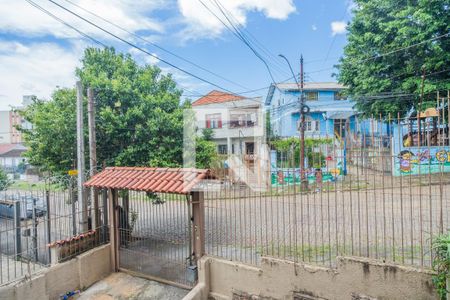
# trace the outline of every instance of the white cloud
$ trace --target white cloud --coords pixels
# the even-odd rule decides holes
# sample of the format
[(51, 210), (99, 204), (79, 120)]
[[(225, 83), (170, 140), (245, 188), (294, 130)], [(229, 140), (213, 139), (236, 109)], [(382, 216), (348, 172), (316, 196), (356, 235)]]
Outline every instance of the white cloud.
[(347, 32), (346, 31), (347, 23), (344, 21), (333, 21), (332, 23), (331, 21), (331, 25), (332, 35), (334, 36), (339, 34), (343, 34)]
[(139, 62), (140, 62), (151, 65), (155, 65), (159, 63), (159, 55), (156, 53), (150, 53), (154, 56), (151, 56), (135, 48), (130, 48), (130, 50), (128, 51), (133, 57), (135, 59)]
[[(217, 5), (215, 1), (199, 0), (178, 0), (179, 9), (187, 26), (183, 33), (185, 39), (191, 39), (207, 37), (218, 37), (225, 29), (224, 25), (211, 13), (213, 13), (224, 22), (228, 24), (226, 19)], [(296, 8), (292, 0), (232, 0), (216, 2), (222, 5), (225, 13), (229, 15), (234, 22), (245, 26), (247, 19), (247, 13), (251, 11), (256, 11), (261, 12), (268, 18), (280, 20), (286, 20), (291, 13), (295, 12)], [(207, 9), (204, 5), (208, 7)]]
[[(158, 8), (160, 8), (164, 5), (165, 1), (161, 0), (98, 0), (94, 1), (90, 0), (72, 0), (72, 2), (132, 32), (141, 31), (147, 31), (160, 32), (164, 31), (163, 25), (159, 22), (150, 18), (149, 13)], [(31, 5), (25, 1), (9, 1), (8, 5), (0, 5), (0, 32), (5, 32), (36, 37), (50, 35), (60, 38), (70, 38), (79, 37), (78, 33), (60, 23)], [(98, 37), (112, 39), (112, 37), (81, 20), (51, 3), (46, 1), (34, 1), (39, 5), (78, 29), (86, 33)], [(117, 34), (124, 36), (124, 32), (102, 20), (91, 15), (81, 9), (66, 2), (60, 0), (60, 4), (81, 15), (103, 27)]]
[(318, 29), (316, 25), (314, 23), (311, 27), (313, 31), (316, 31)]
[(53, 43), (36, 43), (27, 45), (16, 42), (6, 42), (0, 41), (0, 79), (0, 89), (2, 96), (0, 99), (0, 110), (8, 109), (9, 105), (20, 105), (23, 95), (30, 94), (34, 94), (41, 98), (48, 98), (57, 86), (64, 87), (70, 87), (75, 85), (75, 76), (74, 72), (81, 56), (84, 45), (75, 45), (69, 50)]

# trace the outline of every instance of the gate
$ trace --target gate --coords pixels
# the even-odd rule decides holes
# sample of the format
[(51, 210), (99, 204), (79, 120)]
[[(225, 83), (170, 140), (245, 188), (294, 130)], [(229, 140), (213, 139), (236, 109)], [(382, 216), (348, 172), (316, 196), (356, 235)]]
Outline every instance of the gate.
[(191, 287), (196, 283), (194, 259), (192, 255), (192, 248), (190, 195), (166, 194), (161, 194), (131, 191), (119, 192), (118, 203), (116, 210), (118, 217), (118, 226), (119, 240), (118, 244), (119, 260), (119, 269), (152, 279), (186, 287)]
[(112, 264), (114, 271), (123, 271), (138, 276), (189, 289), (195, 285), (197, 280), (197, 261), (205, 253), (204, 214), (204, 205), (203, 192), (195, 189), (203, 180), (210, 176), (208, 170), (188, 169), (143, 168), (115, 167), (108, 168), (91, 178), (84, 186), (103, 189), (108, 203)]

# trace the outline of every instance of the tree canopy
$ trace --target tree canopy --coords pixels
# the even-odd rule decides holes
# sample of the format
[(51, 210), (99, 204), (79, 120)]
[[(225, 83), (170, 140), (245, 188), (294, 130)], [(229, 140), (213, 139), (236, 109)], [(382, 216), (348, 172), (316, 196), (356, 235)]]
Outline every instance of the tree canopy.
[[(76, 70), (76, 75), (82, 82), (84, 88), (89, 87), (93, 88), (96, 102), (97, 146), (98, 161), (100, 165), (117, 166), (180, 166), (182, 162), (183, 128), (183, 107), (190, 103), (180, 105), (181, 92), (170, 75), (164, 75), (157, 66), (147, 65), (141, 66), (128, 54), (116, 53), (113, 48), (101, 49), (87, 48), (81, 61), (81, 67)], [(23, 115), (33, 126), (32, 130), (22, 129), (28, 150), (26, 154), (31, 164), (54, 174), (62, 174), (75, 167), (76, 163), (76, 94), (74, 88), (57, 89), (49, 101), (37, 100), (24, 111)], [(87, 117), (85, 117), (85, 138), (87, 146)], [(85, 113), (87, 100), (84, 99)]]
[(420, 99), (422, 75), (425, 72), (424, 89), (424, 102), (436, 103), (436, 91), (450, 89), (450, 17), (450, 0), (354, 0), (356, 7), (354, 11), (354, 17), (348, 27), (348, 41), (338, 67), (339, 72), (337, 76), (339, 81), (348, 87), (348, 93), (356, 100), (358, 109), (366, 115), (380, 115), (387, 116), (388, 113), (405, 115), (412, 107), (417, 108)]

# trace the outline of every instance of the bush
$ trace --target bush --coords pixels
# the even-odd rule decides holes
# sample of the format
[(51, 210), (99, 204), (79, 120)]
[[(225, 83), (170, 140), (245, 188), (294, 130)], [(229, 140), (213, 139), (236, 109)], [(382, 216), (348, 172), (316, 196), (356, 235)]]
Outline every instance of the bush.
[(433, 249), (435, 254), (433, 260), (433, 270), (437, 273), (433, 277), (433, 282), (436, 288), (438, 294), (441, 299), (445, 300), (448, 292), (446, 282), (450, 275), (450, 232), (446, 235), (438, 236), (433, 242)]

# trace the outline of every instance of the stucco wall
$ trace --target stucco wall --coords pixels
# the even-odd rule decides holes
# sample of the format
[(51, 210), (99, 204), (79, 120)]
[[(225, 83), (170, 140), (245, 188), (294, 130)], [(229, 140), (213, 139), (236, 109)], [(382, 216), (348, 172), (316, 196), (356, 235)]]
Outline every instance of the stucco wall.
[(43, 299), (59, 299), (60, 295), (75, 290), (84, 289), (101, 279), (105, 277), (112, 272), (110, 262), (110, 245), (108, 244), (84, 253), (71, 260), (51, 267), (45, 270), (29, 279), (6, 286), (0, 288), (0, 300)]
[(294, 293), (300, 299), (437, 299), (431, 280), (431, 273), (413, 268), (386, 264), (367, 259), (344, 257), (338, 258), (338, 264), (336, 269), (332, 269), (302, 264), (295, 265), (291, 262), (264, 257), (260, 268), (209, 257), (203, 258), (199, 267), (199, 278), (202, 285), (197, 291), (197, 295), (190, 294), (188, 299), (208, 299), (203, 296), (209, 291), (209, 296), (214, 299), (232, 299), (234, 294), (235, 299), (294, 299)]

